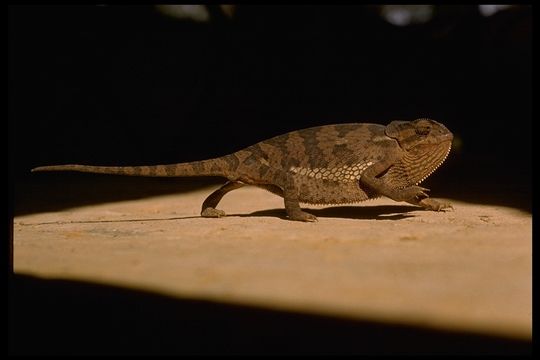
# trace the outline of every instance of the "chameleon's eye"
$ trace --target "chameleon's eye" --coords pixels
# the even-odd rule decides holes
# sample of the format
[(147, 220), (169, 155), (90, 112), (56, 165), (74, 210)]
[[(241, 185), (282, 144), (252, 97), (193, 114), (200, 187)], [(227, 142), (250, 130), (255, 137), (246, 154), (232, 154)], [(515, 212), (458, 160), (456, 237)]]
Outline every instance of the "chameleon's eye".
[(417, 126), (415, 130), (418, 135), (427, 135), (429, 134), (431, 130), (431, 126), (426, 124), (427, 125), (421, 125)]

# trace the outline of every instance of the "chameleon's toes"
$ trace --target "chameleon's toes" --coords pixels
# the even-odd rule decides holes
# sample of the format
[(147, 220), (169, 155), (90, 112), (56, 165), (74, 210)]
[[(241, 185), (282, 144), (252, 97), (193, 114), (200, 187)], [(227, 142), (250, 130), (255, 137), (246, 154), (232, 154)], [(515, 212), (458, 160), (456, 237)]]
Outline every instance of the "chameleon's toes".
[(318, 221), (316, 216), (313, 215), (309, 213), (303, 211), (300, 211), (296, 212), (292, 213), (294, 214), (289, 214), (289, 218), (290, 220), (299, 221), (310, 222), (314, 222)]
[(436, 211), (440, 211), (448, 209), (454, 209), (453, 207), (450, 203), (446, 202), (441, 202), (431, 198), (426, 198), (419, 201), (419, 205), (423, 207), (428, 210)]
[(202, 217), (217, 218), (226, 216), (226, 213), (222, 210), (216, 209), (211, 207), (207, 207), (201, 211), (201, 215)]
[(419, 199), (429, 198), (429, 195), (427, 194), (430, 190), (430, 189), (418, 186), (415, 186), (414, 189), (416, 190), (416, 194), (415, 197)]
[(422, 199), (428, 198), (430, 196), (426, 193), (429, 192), (429, 189), (425, 188), (415, 185), (408, 187), (400, 190), (400, 193), (395, 196), (391, 197), (395, 200), (400, 201), (408, 201), (411, 199), (417, 199), (415, 200), (419, 201)]

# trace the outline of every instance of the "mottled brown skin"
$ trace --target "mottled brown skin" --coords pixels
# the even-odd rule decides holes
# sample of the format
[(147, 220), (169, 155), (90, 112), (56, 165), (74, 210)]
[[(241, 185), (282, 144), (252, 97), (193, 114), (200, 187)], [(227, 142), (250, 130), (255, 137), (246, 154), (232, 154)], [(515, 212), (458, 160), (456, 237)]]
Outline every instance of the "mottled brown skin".
[(445, 126), (433, 120), (423, 118), (412, 121), (393, 121), (387, 126), (365, 123), (338, 124), (307, 128), (271, 138), (231, 154), (219, 158), (185, 163), (150, 166), (116, 167), (73, 165), (46, 166), (36, 168), (31, 171), (70, 171), (137, 176), (179, 177), (190, 176), (225, 176), (229, 181), (209, 196), (202, 205), (201, 217), (223, 217), (226, 213), (215, 208), (225, 194), (244, 185), (256, 185), (284, 198), (284, 204), (289, 219), (300, 221), (316, 221), (316, 217), (302, 210), (299, 203), (322, 204), (338, 204), (358, 202), (381, 196), (386, 196), (396, 201), (404, 201), (431, 210), (438, 211), (452, 207), (449, 203), (440, 202), (428, 197), (426, 188), (417, 186), (443, 162), (450, 151), (453, 135)]

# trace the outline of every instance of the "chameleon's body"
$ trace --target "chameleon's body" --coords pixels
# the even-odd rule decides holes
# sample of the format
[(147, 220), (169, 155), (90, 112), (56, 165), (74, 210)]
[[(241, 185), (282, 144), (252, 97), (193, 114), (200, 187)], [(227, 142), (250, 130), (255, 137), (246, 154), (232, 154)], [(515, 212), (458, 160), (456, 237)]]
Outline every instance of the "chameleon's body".
[(338, 204), (358, 202), (381, 196), (386, 196), (396, 201), (404, 201), (436, 211), (451, 207), (450, 203), (442, 203), (428, 197), (427, 189), (416, 186), (433, 172), (446, 158), (450, 150), (454, 135), (443, 125), (430, 119), (419, 119), (412, 121), (393, 121), (387, 126), (365, 123), (327, 125), (294, 131), (262, 141), (237, 152), (214, 159), (167, 165), (122, 167), (72, 165), (43, 166), (32, 171), (71, 171), (138, 176), (180, 177), (189, 176), (225, 176), (229, 181), (205, 200), (202, 207), (201, 215), (207, 217), (219, 217), (226, 214), (215, 208), (225, 193), (248, 184), (261, 187), (284, 198), (285, 208), (290, 220), (315, 221), (316, 217), (301, 210), (299, 203), (322, 204)]

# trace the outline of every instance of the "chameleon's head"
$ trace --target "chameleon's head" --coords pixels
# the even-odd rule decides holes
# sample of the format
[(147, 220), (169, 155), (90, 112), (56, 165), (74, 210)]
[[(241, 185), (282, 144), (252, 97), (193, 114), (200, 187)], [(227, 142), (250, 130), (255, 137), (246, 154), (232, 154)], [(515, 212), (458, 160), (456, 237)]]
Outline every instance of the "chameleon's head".
[(443, 125), (433, 120), (425, 118), (421, 118), (413, 121), (394, 121), (386, 126), (385, 133), (387, 136), (397, 140), (402, 149), (409, 151), (419, 150), (422, 148), (429, 149), (443, 144), (449, 149), (453, 139), (453, 134)]
[(430, 119), (425, 118), (421, 118), (413, 121), (394, 121), (386, 126), (385, 133), (387, 136), (396, 140), (405, 152), (405, 156), (402, 160), (405, 164), (412, 182), (417, 183), (423, 180), (442, 164), (448, 155), (450, 151), (453, 138), (453, 134), (442, 124)]

